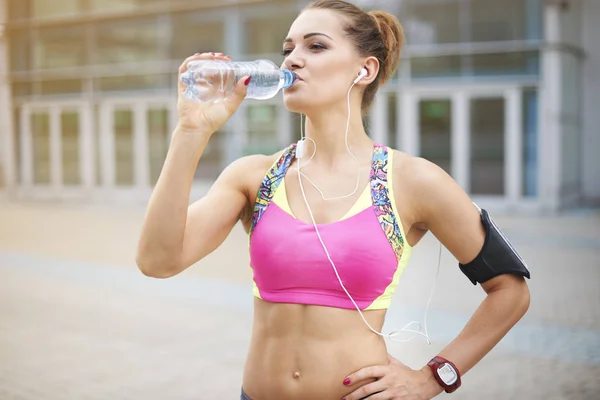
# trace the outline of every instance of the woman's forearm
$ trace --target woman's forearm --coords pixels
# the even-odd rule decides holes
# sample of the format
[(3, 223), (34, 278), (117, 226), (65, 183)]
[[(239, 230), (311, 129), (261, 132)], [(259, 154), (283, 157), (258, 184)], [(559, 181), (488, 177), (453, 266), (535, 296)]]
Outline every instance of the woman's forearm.
[[(489, 351), (493, 349), (514, 325), (521, 319), (528, 309), (530, 300), (528, 287), (524, 281), (514, 277), (509, 283), (489, 291), (486, 297), (471, 318), (461, 333), (447, 346), (441, 351), (439, 355), (455, 364), (461, 375), (463, 375), (476, 365)], [(424, 366), (421, 371), (428, 375), (433, 396), (439, 394), (442, 390), (435, 380), (429, 366)]]
[(173, 135), (164, 165), (157, 183), (152, 193), (144, 220), (137, 252), (136, 261), (141, 271), (147, 275), (156, 277), (169, 276), (171, 270), (176, 269), (177, 256), (181, 252), (185, 230), (190, 193), (194, 175), (199, 161), (207, 145), (210, 135), (176, 129)]

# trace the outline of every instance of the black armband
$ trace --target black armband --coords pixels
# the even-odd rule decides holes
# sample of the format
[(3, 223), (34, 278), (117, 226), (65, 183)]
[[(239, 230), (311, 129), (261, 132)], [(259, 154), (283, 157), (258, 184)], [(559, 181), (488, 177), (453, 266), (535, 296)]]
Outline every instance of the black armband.
[(480, 252), (474, 260), (466, 264), (459, 263), (460, 269), (469, 279), (473, 284), (482, 283), (497, 276), (504, 274), (513, 274), (522, 276), (530, 279), (530, 273), (524, 261), (491, 218), (486, 210), (480, 208), (481, 220), (485, 230), (485, 240), (482, 248)]

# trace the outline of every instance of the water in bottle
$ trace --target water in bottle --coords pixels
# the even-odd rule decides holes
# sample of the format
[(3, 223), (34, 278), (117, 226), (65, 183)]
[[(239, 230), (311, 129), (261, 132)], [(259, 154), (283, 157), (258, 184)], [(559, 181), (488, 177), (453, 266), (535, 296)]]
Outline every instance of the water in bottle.
[(188, 99), (201, 102), (213, 102), (220, 101), (232, 94), (235, 86), (240, 79), (245, 76), (250, 76), (251, 80), (248, 86), (246, 98), (263, 100), (273, 98), (280, 90), (291, 87), (296, 78), (296, 74), (286, 69), (279, 69), (276, 64), (268, 60), (260, 60), (249, 62), (233, 62), (218, 60), (195, 60), (188, 63), (187, 70), (181, 74), (180, 80), (185, 86), (184, 96)]

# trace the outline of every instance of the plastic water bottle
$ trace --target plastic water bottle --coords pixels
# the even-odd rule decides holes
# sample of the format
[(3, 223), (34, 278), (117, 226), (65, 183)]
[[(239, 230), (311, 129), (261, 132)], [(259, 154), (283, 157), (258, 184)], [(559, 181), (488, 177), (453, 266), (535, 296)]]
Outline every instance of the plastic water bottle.
[(231, 62), (219, 60), (196, 60), (188, 63), (187, 70), (181, 74), (180, 80), (185, 86), (184, 96), (188, 99), (201, 102), (215, 102), (220, 101), (232, 94), (235, 86), (240, 79), (245, 76), (251, 76), (251, 80), (248, 86), (246, 98), (263, 100), (272, 98), (282, 89), (291, 87), (296, 78), (296, 74), (289, 70), (281, 69), (275, 64), (268, 60), (260, 60), (249, 62)]

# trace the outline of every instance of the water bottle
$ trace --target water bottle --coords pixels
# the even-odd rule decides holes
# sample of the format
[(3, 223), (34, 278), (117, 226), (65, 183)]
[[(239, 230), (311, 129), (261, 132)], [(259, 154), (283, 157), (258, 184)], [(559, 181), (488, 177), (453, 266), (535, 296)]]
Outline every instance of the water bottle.
[(232, 94), (235, 86), (240, 79), (245, 76), (251, 76), (251, 80), (248, 86), (246, 98), (263, 100), (273, 98), (282, 88), (286, 89), (292, 86), (296, 78), (296, 74), (286, 69), (281, 69), (275, 64), (268, 60), (260, 60), (249, 62), (231, 62), (219, 60), (196, 60), (188, 63), (187, 70), (181, 74), (180, 80), (185, 86), (184, 94), (187, 99), (202, 102), (215, 102), (220, 101)]

